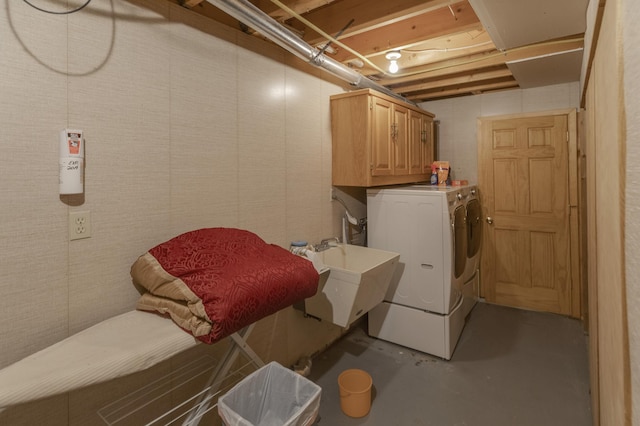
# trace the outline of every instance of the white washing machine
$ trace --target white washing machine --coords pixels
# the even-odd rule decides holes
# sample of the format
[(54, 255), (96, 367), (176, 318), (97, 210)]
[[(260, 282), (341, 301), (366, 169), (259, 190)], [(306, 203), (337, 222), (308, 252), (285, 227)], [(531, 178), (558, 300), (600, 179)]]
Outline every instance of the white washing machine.
[(448, 359), (450, 358), (463, 328), (468, 304), (464, 303), (463, 290), (467, 257), (466, 203), (472, 187), (450, 187), (415, 185), (409, 186), (367, 189), (368, 246), (400, 253), (399, 263), (384, 302), (369, 312), (369, 335)]

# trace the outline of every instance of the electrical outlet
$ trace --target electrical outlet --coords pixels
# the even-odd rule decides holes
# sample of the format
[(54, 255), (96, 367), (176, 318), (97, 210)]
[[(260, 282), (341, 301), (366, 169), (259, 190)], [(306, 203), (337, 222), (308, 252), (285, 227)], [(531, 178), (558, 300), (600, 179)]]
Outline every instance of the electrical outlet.
[(71, 212), (69, 215), (69, 240), (74, 240), (87, 238), (91, 237), (91, 228), (90, 211), (79, 211), (77, 212)]

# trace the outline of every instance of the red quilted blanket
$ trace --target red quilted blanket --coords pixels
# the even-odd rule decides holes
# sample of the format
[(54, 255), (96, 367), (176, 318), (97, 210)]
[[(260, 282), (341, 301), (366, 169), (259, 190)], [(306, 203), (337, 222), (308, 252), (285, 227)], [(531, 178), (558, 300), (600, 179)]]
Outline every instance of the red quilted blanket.
[(205, 343), (213, 343), (266, 316), (316, 294), (319, 276), (311, 262), (276, 245), (268, 244), (250, 231), (231, 228), (208, 228), (185, 233), (153, 248), (136, 260), (131, 269), (131, 274), (135, 284), (142, 287), (143, 293), (137, 305), (138, 309), (168, 314), (179, 325)]

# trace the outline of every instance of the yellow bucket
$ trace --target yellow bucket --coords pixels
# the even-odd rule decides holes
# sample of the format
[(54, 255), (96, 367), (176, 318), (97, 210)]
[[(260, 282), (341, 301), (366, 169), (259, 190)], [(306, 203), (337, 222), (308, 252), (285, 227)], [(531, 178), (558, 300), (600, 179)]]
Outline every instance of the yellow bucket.
[(356, 418), (366, 416), (369, 412), (371, 405), (371, 399), (372, 377), (366, 372), (359, 369), (350, 369), (342, 372), (338, 377), (338, 381), (340, 392), (340, 403), (342, 411), (348, 416)]

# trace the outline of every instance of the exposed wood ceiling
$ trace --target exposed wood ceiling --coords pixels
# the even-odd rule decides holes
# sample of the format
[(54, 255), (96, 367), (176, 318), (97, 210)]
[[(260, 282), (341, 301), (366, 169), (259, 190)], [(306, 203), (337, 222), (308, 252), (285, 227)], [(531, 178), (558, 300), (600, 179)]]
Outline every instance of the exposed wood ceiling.
[[(316, 29), (334, 38), (326, 51), (327, 55), (415, 102), (522, 87), (527, 88), (579, 80), (587, 0), (462, 0), (250, 0), (253, 4), (296, 33), (309, 44), (322, 48), (328, 41)], [(172, 0), (196, 12), (246, 32), (253, 31), (203, 0)], [(400, 50), (399, 71), (394, 74), (388, 72), (389, 60), (385, 58), (386, 52)]]

